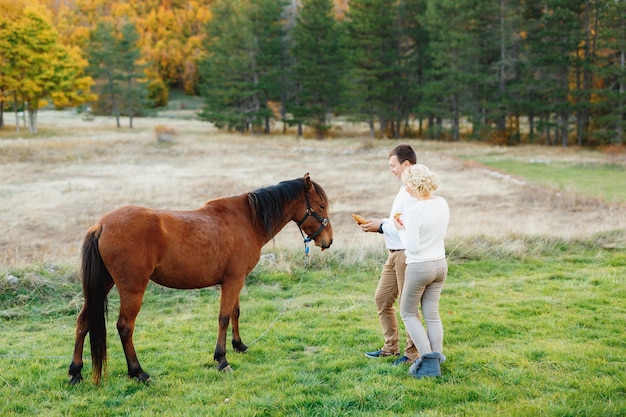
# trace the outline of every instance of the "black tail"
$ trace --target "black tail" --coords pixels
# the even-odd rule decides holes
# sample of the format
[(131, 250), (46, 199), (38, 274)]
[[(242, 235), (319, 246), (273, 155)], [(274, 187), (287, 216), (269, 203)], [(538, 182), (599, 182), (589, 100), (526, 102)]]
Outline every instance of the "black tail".
[(107, 292), (107, 283), (113, 279), (104, 264), (98, 248), (98, 238), (102, 227), (98, 226), (89, 230), (83, 243), (82, 252), (82, 282), (88, 318), (90, 342), (94, 382), (99, 385), (103, 369), (106, 365), (106, 318), (108, 306)]

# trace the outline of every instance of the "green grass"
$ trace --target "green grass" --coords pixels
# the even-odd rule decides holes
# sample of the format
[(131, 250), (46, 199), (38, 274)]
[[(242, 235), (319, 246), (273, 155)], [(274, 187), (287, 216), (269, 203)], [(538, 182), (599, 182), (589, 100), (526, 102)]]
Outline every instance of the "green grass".
[[(76, 310), (81, 303), (73, 298), (81, 290), (73, 267), (34, 266), (25, 270), (5, 271), (21, 279), (16, 288), (2, 280), (0, 294), (0, 416), (32, 415), (45, 416), (209, 416), (596, 416), (626, 415), (626, 304), (626, 276), (625, 231), (616, 231), (584, 241), (564, 241), (545, 238), (509, 237), (518, 243), (478, 239), (450, 243), (450, 273), (439, 305), (445, 329), (443, 377), (418, 381), (406, 375), (407, 367), (390, 367), (390, 360), (367, 359), (362, 352), (380, 347), (382, 342), (373, 299), (383, 252), (369, 254), (365, 262), (353, 262), (353, 254), (337, 251), (312, 256), (312, 266), (303, 274), (299, 254), (280, 254), (278, 266), (261, 266), (251, 274), (241, 295), (242, 314), (241, 327), (244, 342), (251, 343), (247, 354), (226, 353), (234, 373), (218, 373), (213, 362), (219, 291), (212, 289), (177, 291), (150, 285), (139, 317), (134, 341), (143, 367), (154, 379), (150, 385), (127, 380), (125, 363), (114, 324), (119, 302), (114, 291), (110, 298), (108, 373), (98, 388), (87, 378), (80, 386), (68, 387), (66, 375), (72, 348)], [(83, 376), (88, 377), (91, 362), (87, 358)]]
[(536, 161), (525, 162), (516, 160), (485, 157), (476, 159), (480, 163), (505, 172), (511, 175), (524, 178), (531, 182), (566, 191), (570, 191), (611, 202), (626, 201), (626, 169), (623, 165), (591, 163), (558, 162)]
[(191, 96), (186, 94), (182, 91), (177, 89), (170, 90), (168, 104), (165, 109), (168, 110), (182, 110), (180, 109), (198, 110), (202, 108), (204, 102), (201, 96)]

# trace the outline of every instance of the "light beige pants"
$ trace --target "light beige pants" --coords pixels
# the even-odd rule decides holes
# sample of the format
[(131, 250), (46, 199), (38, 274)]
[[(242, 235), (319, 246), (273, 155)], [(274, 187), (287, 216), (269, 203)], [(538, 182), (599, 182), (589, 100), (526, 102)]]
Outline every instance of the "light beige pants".
[[(399, 352), (399, 338), (398, 323), (394, 306), (396, 299), (400, 299), (405, 278), (406, 261), (404, 251), (399, 251), (395, 252), (390, 252), (381, 272), (380, 278), (375, 295), (375, 300), (385, 342), (381, 350), (394, 354)], [(420, 356), (416, 348), (413, 342), (407, 333), (406, 347), (403, 354), (413, 361)]]
[[(442, 349), (444, 333), (439, 313), (439, 300), (447, 275), (448, 270), (446, 258), (438, 260), (408, 264), (406, 270), (406, 279), (400, 303), (400, 314), (407, 330), (415, 342), (422, 355), (432, 352), (442, 353)], [(420, 304), (426, 326), (426, 330), (420, 319), (416, 317)]]

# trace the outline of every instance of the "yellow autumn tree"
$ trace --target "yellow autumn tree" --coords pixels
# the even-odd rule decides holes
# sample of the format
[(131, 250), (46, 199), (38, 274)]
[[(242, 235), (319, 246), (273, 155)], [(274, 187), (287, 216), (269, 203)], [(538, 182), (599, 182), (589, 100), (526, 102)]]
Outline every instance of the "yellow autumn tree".
[(143, 18), (139, 17), (137, 23), (138, 29), (141, 33), (142, 53), (147, 62), (153, 63), (151, 69), (155, 73), (170, 86), (180, 86), (188, 93), (192, 93), (196, 90), (197, 74), (196, 63), (202, 52), (202, 41), (205, 35), (205, 25), (210, 19), (211, 15), (208, 9), (207, 0), (203, 1), (190, 1), (179, 5), (175, 5), (165, 1), (156, 8), (149, 11)]
[(0, 0), (0, 128), (4, 126), (4, 114), (5, 106), (10, 103), (12, 96), (12, 91), (10, 90), (11, 74), (7, 73), (12, 58), (10, 52), (10, 34), (13, 29), (13, 24), (21, 15), (24, 6), (12, 0)]
[(3, 97), (10, 97), (16, 113), (16, 128), (19, 132), (19, 124), (17, 118), (17, 109), (24, 108), (28, 113), (28, 128), (33, 133), (37, 133), (37, 111), (51, 100), (59, 107), (79, 105), (94, 98), (90, 91), (91, 79), (85, 76), (83, 70), (87, 63), (80, 58), (77, 50), (67, 48), (58, 42), (58, 34), (50, 24), (48, 18), (49, 13), (42, 5), (30, 5), (17, 1), (0, 0), (0, 8), (9, 3), (11, 16), (0, 21), (2, 60), (2, 76), (0, 89), (4, 92)]
[(62, 2), (54, 0), (38, 0), (50, 6), (54, 17), (55, 24), (63, 43), (79, 47), (84, 52), (88, 46), (89, 37), (99, 22), (109, 23), (118, 28), (124, 22), (134, 23), (140, 37), (139, 43), (142, 59), (146, 64), (145, 73), (151, 84), (158, 84), (182, 88), (188, 93), (196, 92), (198, 78), (196, 64), (202, 53), (202, 41), (205, 35), (205, 26), (211, 17), (209, 9), (212, 0), (194, 0), (190, 1), (170, 0), (135, 0), (117, 1), (95, 0), (66, 0)]

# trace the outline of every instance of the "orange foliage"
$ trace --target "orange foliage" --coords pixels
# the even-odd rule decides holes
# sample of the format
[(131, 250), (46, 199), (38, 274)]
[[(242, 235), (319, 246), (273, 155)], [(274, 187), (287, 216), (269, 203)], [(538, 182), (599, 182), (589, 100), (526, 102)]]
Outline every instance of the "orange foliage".
[(210, 7), (212, 0), (177, 1), (173, 0), (132, 0), (122, 1), (96, 0), (37, 0), (51, 12), (53, 24), (58, 31), (63, 43), (85, 49), (91, 33), (99, 21), (107, 21), (118, 27), (128, 21), (133, 22), (140, 36), (140, 45), (143, 61), (150, 63), (150, 67), (146, 69), (146, 75), (152, 80), (162, 79), (166, 84), (183, 86), (187, 92), (193, 92), (197, 78), (196, 59), (201, 56), (201, 46), (204, 35), (204, 27), (211, 18)]

